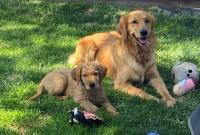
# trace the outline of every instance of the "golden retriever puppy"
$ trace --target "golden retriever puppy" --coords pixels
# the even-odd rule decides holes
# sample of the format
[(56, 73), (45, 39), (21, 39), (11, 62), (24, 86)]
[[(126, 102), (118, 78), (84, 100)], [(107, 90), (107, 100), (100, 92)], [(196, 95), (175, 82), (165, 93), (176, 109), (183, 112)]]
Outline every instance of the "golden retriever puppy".
[(89, 62), (91, 63), (87, 63), (81, 64), (77, 67), (72, 70), (68, 69), (58, 69), (51, 72), (46, 75), (42, 80), (38, 87), (37, 92), (34, 96), (29, 99), (32, 100), (40, 96), (43, 92), (43, 91), (47, 91), (49, 95), (59, 96), (60, 98), (64, 99), (69, 97), (73, 98), (75, 102), (80, 103), (80, 106), (87, 111), (93, 112), (97, 111), (98, 107), (96, 106), (102, 106), (106, 108), (106, 110), (114, 115), (119, 114), (116, 110), (107, 99), (102, 86), (102, 80), (104, 77), (106, 73), (106, 69), (103, 67), (94, 63), (95, 62)]
[(156, 58), (155, 53), (156, 43), (156, 39), (155, 35), (153, 31), (153, 26), (155, 19), (152, 15), (144, 11), (134, 11), (122, 17), (121, 16), (117, 31), (106, 32), (104, 33), (99, 33), (84, 37), (79, 42), (74, 53), (70, 56), (69, 61), (75, 64), (81, 63), (86, 61), (88, 52), (92, 48), (97, 48), (95, 53), (95, 61), (99, 62), (102, 65), (107, 68), (107, 76), (111, 77), (114, 81), (115, 89), (118, 89), (128, 93), (129, 94), (140, 97), (147, 100), (151, 99), (159, 101), (157, 98), (147, 93), (141, 89), (136, 87), (132, 85), (132, 82), (139, 82), (143, 83), (146, 79), (151, 84), (162, 97), (167, 106), (171, 107), (175, 105), (176, 101), (170, 94), (167, 89), (165, 84), (160, 76), (156, 66)]

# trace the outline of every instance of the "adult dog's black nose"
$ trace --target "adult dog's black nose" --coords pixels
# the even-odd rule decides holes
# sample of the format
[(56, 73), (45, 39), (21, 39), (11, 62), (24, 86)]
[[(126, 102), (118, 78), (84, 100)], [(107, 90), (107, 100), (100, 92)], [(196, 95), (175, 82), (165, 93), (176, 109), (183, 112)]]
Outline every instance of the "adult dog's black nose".
[(148, 33), (148, 31), (144, 29), (143, 28), (140, 32), (140, 33), (142, 37), (146, 37)]
[(94, 88), (95, 87), (95, 83), (91, 83), (89, 84), (90, 88)]

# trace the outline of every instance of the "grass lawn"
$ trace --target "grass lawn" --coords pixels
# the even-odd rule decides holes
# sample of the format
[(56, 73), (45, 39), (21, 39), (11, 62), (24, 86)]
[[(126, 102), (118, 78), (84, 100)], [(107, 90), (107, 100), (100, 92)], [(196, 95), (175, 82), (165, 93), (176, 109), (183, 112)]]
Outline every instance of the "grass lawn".
[[(189, 93), (182, 97), (174, 108), (167, 108), (164, 104), (151, 101), (146, 101), (139, 98), (130, 96), (120, 92), (114, 91), (112, 81), (108, 78), (104, 80), (104, 84), (107, 96), (121, 114), (117, 117), (113, 117), (102, 109), (97, 113), (105, 119), (105, 124), (99, 127), (93, 128), (86, 128), (79, 125), (74, 126), (68, 125), (68, 110), (78, 106), (71, 100), (61, 101), (54, 97), (49, 97), (45, 94), (37, 100), (31, 103), (27, 99), (34, 94), (40, 80), (46, 73), (55, 68), (67, 66), (67, 57), (75, 50), (75, 45), (79, 38), (92, 33), (112, 30), (116, 29), (117, 24), (120, 16), (134, 9), (104, 4), (72, 3), (59, 3), (42, 0), (1, 0), (0, 3), (0, 95), (0, 134), (34, 134), (81, 135), (144, 135), (154, 129), (162, 135), (190, 135), (187, 123), (187, 119), (194, 108), (199, 104), (200, 98), (200, 91), (196, 91)], [(200, 17), (188, 16), (180, 16), (172, 17), (160, 15), (154, 13), (157, 18), (157, 23), (155, 28), (158, 40), (157, 57), (158, 68), (170, 91), (172, 93), (173, 82), (170, 75), (172, 65), (177, 61), (190, 61), (195, 63), (200, 67)], [(153, 95), (158, 96), (152, 87), (146, 85), (141, 87)]]

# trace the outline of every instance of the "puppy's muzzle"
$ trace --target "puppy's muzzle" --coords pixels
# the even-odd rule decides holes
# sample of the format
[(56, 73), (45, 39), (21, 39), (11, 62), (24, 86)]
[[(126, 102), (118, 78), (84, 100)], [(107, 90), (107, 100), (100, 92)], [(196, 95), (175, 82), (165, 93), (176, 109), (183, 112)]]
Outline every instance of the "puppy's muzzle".
[(92, 90), (93, 89), (96, 87), (95, 82), (94, 84), (93, 82), (89, 84), (89, 86)]

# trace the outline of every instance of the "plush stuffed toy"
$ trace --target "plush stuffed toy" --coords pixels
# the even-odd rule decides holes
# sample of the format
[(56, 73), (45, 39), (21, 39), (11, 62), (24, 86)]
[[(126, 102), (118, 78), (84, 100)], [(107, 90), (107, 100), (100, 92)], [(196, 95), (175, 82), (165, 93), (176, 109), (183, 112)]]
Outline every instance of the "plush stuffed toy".
[(69, 123), (74, 124), (75, 124), (75, 123), (84, 125), (89, 126), (95, 126), (95, 125), (97, 126), (103, 123), (103, 119), (92, 113), (84, 111), (79, 110), (76, 108), (73, 110), (69, 111), (69, 112), (71, 115), (69, 122)]
[(171, 74), (174, 81), (176, 83), (173, 88), (173, 91), (175, 95), (180, 96), (186, 93), (191, 90), (195, 89), (197, 87), (199, 79), (199, 72), (197, 70), (197, 66), (194, 64), (190, 62), (180, 62), (176, 64), (175, 64), (172, 69)]

